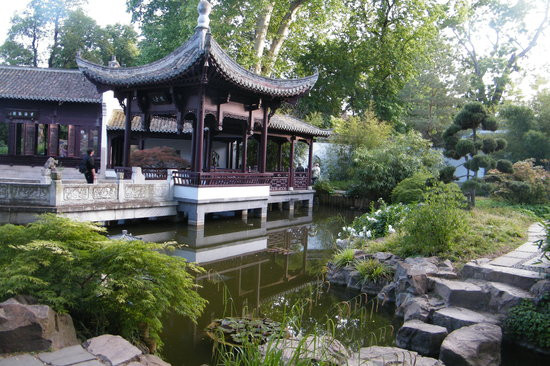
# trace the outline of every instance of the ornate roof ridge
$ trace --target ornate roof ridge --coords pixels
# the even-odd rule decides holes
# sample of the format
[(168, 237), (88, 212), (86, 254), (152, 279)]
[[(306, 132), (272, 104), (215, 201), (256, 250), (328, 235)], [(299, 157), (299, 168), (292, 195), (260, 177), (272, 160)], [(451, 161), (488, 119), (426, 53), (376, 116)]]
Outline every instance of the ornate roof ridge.
[(51, 72), (72, 73), (81, 73), (79, 69), (73, 69), (53, 68), (37, 67), (29, 66), (7, 65), (0, 65), (0, 69), (8, 69), (23, 70), (39, 72)]
[(184, 74), (194, 65), (205, 57), (209, 58), (222, 76), (227, 81), (236, 85), (241, 88), (255, 92), (286, 98), (290, 98), (302, 95), (310, 90), (318, 80), (318, 73), (303, 78), (285, 79), (267, 77), (253, 73), (240, 65), (224, 51), (209, 33), (205, 34), (203, 28), (198, 28), (192, 37), (181, 46), (171, 53), (163, 58), (146, 65), (130, 67), (112, 67), (99, 65), (79, 57), (76, 60), (81, 71), (93, 82), (107, 86), (131, 87), (164, 82), (175, 79)]

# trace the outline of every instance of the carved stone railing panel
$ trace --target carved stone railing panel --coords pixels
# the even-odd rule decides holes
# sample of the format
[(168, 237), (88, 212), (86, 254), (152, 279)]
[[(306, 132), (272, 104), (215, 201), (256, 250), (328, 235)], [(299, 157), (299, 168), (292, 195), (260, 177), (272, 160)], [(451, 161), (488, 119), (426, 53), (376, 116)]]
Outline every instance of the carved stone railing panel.
[(0, 204), (19, 206), (31, 205), (42, 206), (48, 206), (50, 203), (50, 185), (34, 183), (0, 183)]
[(125, 200), (148, 200), (153, 199), (154, 195), (154, 185), (150, 184), (125, 184), (124, 196)]

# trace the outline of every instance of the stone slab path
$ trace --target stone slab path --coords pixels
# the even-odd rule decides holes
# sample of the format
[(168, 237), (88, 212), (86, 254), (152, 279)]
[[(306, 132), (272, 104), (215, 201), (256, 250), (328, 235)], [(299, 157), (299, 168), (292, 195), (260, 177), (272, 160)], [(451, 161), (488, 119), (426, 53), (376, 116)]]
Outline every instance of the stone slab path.
[(535, 223), (530, 226), (528, 230), (528, 241), (516, 249), (489, 262), (490, 265), (502, 267), (507, 267), (533, 271), (540, 271), (550, 273), (550, 261), (543, 258), (541, 259), (542, 251), (538, 248), (537, 241), (541, 240), (545, 238), (545, 231), (543, 226), (539, 223)]
[(103, 335), (86, 341), (83, 345), (77, 345), (63, 348), (56, 351), (31, 354), (20, 354), (3, 358), (0, 355), (0, 366), (171, 366), (154, 355), (143, 355), (141, 351), (119, 336), (107, 335)]

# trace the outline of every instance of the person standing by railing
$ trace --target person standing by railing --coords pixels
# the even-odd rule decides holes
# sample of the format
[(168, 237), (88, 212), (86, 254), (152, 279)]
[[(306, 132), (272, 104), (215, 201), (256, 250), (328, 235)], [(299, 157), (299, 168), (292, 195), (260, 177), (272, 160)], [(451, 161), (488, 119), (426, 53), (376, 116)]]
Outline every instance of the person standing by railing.
[(319, 164), (320, 163), (315, 163), (312, 169), (311, 168), (312, 185), (314, 185), (316, 181), (320, 178), (321, 170)]
[(93, 184), (95, 179), (96, 174), (95, 167), (95, 162), (93, 157), (94, 153), (94, 149), (88, 149), (86, 155), (83, 159), (80, 165), (79, 170), (80, 172), (84, 174), (85, 177), (88, 184)]

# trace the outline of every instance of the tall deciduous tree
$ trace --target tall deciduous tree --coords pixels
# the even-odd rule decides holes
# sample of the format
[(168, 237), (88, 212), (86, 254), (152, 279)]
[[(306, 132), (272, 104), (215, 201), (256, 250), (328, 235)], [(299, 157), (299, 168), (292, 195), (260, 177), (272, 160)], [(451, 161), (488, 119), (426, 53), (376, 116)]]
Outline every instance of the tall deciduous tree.
[(317, 67), (320, 71), (320, 79), (310, 98), (303, 101), (302, 110), (309, 112), (320, 108), (323, 112), (338, 115), (343, 111), (360, 114), (372, 107), (379, 119), (396, 122), (403, 111), (403, 105), (399, 94), (404, 85), (418, 73), (418, 65), (427, 58), (430, 42), (438, 36), (440, 22), (444, 14), (442, 8), (436, 1), (428, 0), (351, 0), (345, 2), (346, 6), (341, 18), (343, 23), (341, 29), (328, 38), (315, 40), (309, 44), (305, 53), (299, 60), (304, 68), (311, 69)]
[[(293, 52), (307, 35), (313, 32), (326, 32), (329, 28), (321, 26), (327, 22), (329, 12), (341, 3), (336, 0), (244, 0), (211, 1), (215, 6), (211, 14), (211, 31), (216, 40), (242, 65), (265, 75), (286, 73), (293, 62), (293, 57), (285, 57)], [(142, 62), (150, 62), (165, 56), (184, 42), (193, 32), (196, 25), (197, 14), (196, 9), (198, 0), (189, 1), (157, 0), (127, 0), (128, 9), (132, 14), (133, 20), (139, 22), (144, 38), (142, 44)]]
[[(53, 58), (58, 48), (58, 44), (60, 29), (69, 12), (86, 2), (86, 0), (31, 0), (21, 15), (16, 15), (12, 18), (7, 40), (0, 48), (0, 56), (6, 63), (14, 65), (24, 65), (37, 67), (42, 61), (47, 60), (48, 66), (51, 67), (53, 62)], [(50, 50), (49, 56), (39, 54), (47, 48)]]
[[(510, 83), (511, 75), (519, 69), (521, 60), (525, 58), (536, 45), (542, 32), (549, 26), (548, 18), (550, 7), (550, 0), (542, 0), (530, 1), (520, 0), (513, 3), (496, 0), (475, 0), (466, 2), (458, 1), (455, 16), (449, 19), (449, 25), (453, 32), (455, 40), (464, 52), (463, 63), (471, 78), (471, 84), (470, 97), (481, 102), (491, 109), (501, 102), (504, 94)], [(539, 14), (538, 20), (534, 23), (528, 24), (527, 15)], [(490, 46), (485, 48), (480, 40), (487, 42)]]

